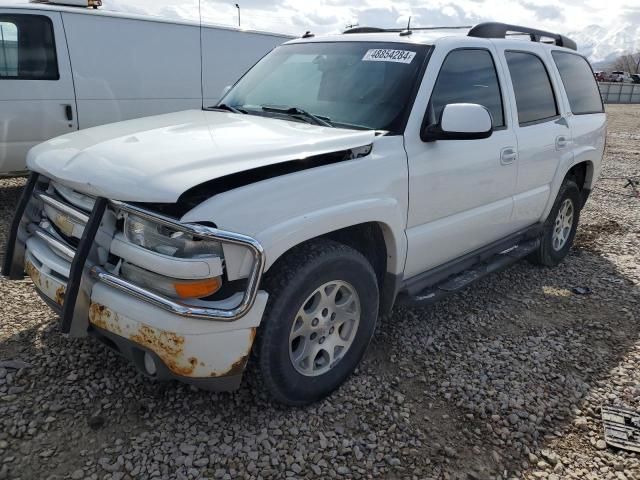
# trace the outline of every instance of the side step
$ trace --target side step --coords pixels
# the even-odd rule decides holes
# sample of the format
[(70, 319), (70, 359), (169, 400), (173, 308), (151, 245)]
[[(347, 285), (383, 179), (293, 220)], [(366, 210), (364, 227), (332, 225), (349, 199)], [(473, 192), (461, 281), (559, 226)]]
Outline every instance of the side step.
[(468, 269), (453, 275), (413, 295), (403, 292), (399, 294), (397, 300), (398, 304), (410, 306), (425, 306), (436, 302), (444, 297), (461, 290), (478, 280), (490, 274), (504, 269), (510, 265), (525, 257), (538, 248), (540, 244), (540, 239), (536, 238), (518, 244), (501, 252), (494, 255), (489, 258), (474, 265)]

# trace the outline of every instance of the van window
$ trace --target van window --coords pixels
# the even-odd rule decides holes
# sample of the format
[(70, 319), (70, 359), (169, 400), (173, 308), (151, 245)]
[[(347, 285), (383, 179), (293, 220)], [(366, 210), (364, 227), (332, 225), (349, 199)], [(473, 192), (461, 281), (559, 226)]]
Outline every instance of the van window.
[(515, 94), (519, 122), (521, 125), (553, 118), (559, 114), (553, 90), (548, 72), (543, 62), (537, 55), (524, 52), (509, 51), (505, 54)]
[(592, 70), (586, 59), (578, 55), (574, 54), (557, 51), (553, 51), (552, 55), (559, 71), (570, 105), (572, 113), (577, 114), (600, 113), (604, 111), (599, 89), (593, 75)]
[(17, 34), (17, 28), (14, 23), (6, 22), (0, 22), (0, 76), (5, 77), (16, 77), (18, 73)]
[(505, 126), (500, 86), (492, 56), (487, 50), (477, 49), (461, 49), (450, 52), (443, 63), (432, 94), (429, 107), (429, 123), (434, 124), (438, 122), (443, 109), (447, 104), (458, 103), (471, 103), (485, 106), (492, 114), (494, 128)]
[(31, 15), (0, 15), (0, 80), (12, 79), (35, 80), (55, 80), (59, 79), (53, 27), (51, 20), (47, 16)]

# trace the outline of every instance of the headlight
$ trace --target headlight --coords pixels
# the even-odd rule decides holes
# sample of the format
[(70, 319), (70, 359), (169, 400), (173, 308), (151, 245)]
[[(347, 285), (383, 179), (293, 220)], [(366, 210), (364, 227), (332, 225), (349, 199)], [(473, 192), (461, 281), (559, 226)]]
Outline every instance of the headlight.
[(129, 213), (125, 218), (124, 231), (125, 237), (129, 242), (155, 252), (170, 256), (181, 258), (195, 258), (207, 256), (215, 256), (222, 257), (223, 253), (221, 243), (217, 241), (197, 238), (189, 234), (145, 219)]

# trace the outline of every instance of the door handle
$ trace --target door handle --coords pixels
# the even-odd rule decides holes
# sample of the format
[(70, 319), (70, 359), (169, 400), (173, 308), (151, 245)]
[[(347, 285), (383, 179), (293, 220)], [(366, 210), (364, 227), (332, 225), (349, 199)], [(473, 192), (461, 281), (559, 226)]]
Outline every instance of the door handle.
[(73, 109), (71, 105), (65, 105), (64, 107), (65, 109), (66, 120), (70, 122), (73, 121)]
[(561, 150), (567, 147), (568, 143), (568, 139), (564, 136), (559, 136), (557, 137), (556, 138), (556, 148), (557, 150)]
[(517, 158), (517, 151), (512, 147), (508, 147), (502, 149), (500, 157), (500, 161), (502, 165), (508, 165), (513, 163)]

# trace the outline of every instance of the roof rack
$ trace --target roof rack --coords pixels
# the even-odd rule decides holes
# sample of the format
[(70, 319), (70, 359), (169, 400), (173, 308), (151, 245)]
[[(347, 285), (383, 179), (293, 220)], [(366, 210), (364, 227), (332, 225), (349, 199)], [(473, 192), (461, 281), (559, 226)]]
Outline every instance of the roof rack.
[(394, 28), (390, 29), (386, 28), (372, 27), (363, 26), (361, 27), (354, 27), (343, 31), (343, 34), (370, 33), (401, 33), (411, 31), (425, 31), (436, 30), (459, 29), (469, 29), (473, 26), (449, 26), (427, 27), (409, 27), (409, 29), (405, 28)]
[(102, 0), (29, 0), (30, 3), (37, 3), (76, 7), (92, 8), (96, 9), (102, 5)]
[(557, 46), (564, 47), (577, 51), (577, 46), (576, 42), (569, 38), (559, 34), (531, 28), (496, 22), (481, 23), (475, 26), (468, 32), (468, 36), (482, 38), (506, 38), (507, 35), (515, 34), (528, 35), (533, 42), (542, 42), (542, 38), (552, 39)]

